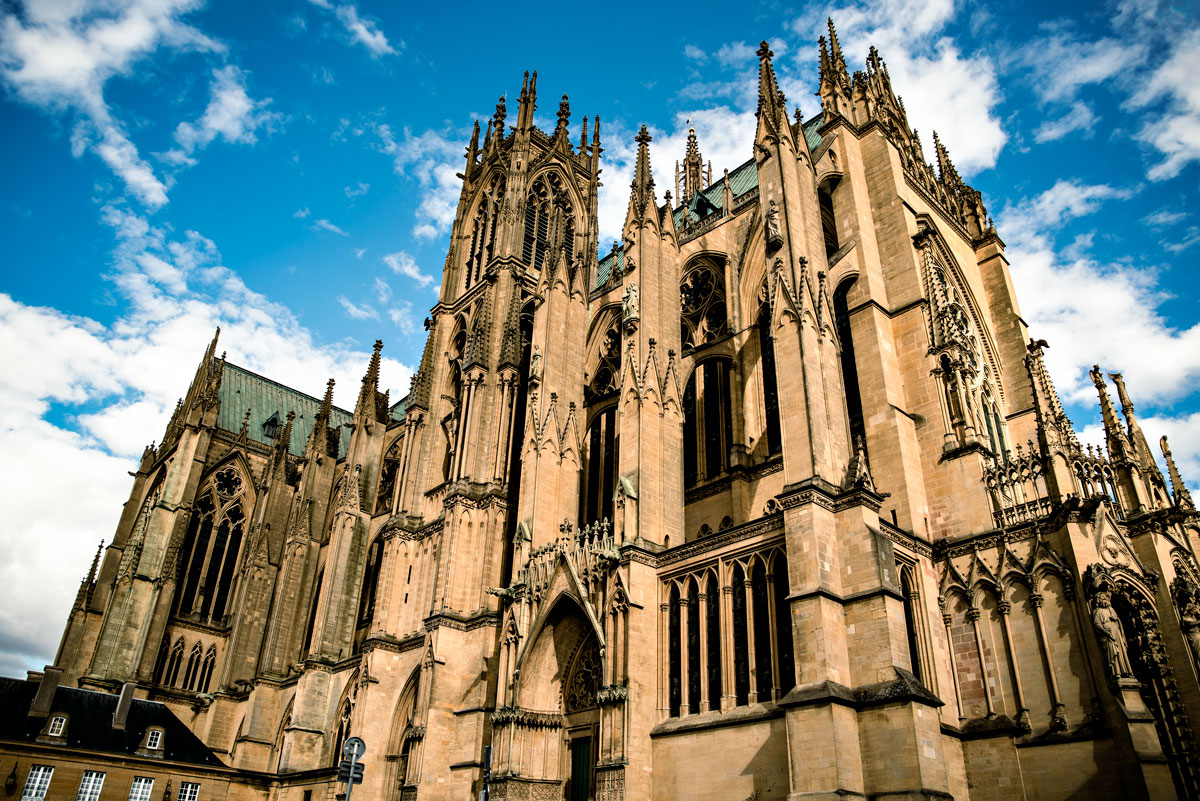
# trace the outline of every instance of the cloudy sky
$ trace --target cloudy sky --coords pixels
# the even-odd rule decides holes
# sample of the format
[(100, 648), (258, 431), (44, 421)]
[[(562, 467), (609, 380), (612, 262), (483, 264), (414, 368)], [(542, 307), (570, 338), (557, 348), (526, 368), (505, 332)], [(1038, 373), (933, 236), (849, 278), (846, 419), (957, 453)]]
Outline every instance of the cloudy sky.
[(383, 384), (403, 396), (423, 343), (420, 322), (435, 299), (471, 121), (490, 115), (500, 94), (515, 99), (524, 69), (538, 69), (542, 127), (551, 128), (560, 95), (570, 94), (574, 131), (584, 113), (603, 120), (602, 244), (616, 237), (626, 204), (634, 130), (648, 124), (659, 191), (671, 186), (690, 117), (717, 175), (751, 157), (757, 42), (770, 39), (784, 91), (807, 117), (816, 112), (816, 37), (832, 12), (852, 70), (876, 43), (914, 124), (926, 139), (936, 129), (962, 174), (980, 188), (1006, 242), (1023, 308), (1035, 336), (1050, 341), (1049, 362), (1077, 425), (1095, 440), (1097, 418), (1087, 366), (1124, 371), (1148, 435), (1167, 433), (1190, 480), (1200, 480), (1200, 333), (1195, 265), (1200, 249), (1200, 24), (1190, 2), (1052, 3), (1021, 1), (885, 0), (804, 6), (768, 2), (608, 5), (564, 3), (514, 16), (512, 5), (370, 3), (361, 1), (0, 0), (0, 422), (0, 675), (16, 675), (52, 660), (71, 600), (99, 541), (112, 535), (138, 454), (160, 432), (216, 325), (230, 360), (319, 396), (328, 375), (338, 380), (335, 402), (350, 406), (373, 339), (385, 340)]

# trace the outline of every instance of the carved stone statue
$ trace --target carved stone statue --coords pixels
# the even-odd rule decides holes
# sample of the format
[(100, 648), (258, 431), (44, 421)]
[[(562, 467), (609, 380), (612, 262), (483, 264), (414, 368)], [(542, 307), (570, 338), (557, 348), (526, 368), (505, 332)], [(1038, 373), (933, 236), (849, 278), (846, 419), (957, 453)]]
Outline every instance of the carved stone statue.
[(1093, 622), (1098, 638), (1103, 649), (1112, 675), (1117, 678), (1132, 676), (1132, 669), (1129, 661), (1125, 639), (1118, 616), (1111, 606), (1109, 590), (1098, 590), (1093, 599)]
[(1181, 630), (1188, 642), (1192, 652), (1192, 658), (1200, 669), (1200, 598), (1196, 588), (1188, 579), (1181, 575), (1176, 577), (1171, 586), (1172, 593), (1179, 613)]
[(769, 205), (765, 215), (765, 223), (766, 239), (768, 247), (776, 248), (782, 246), (783, 240), (780, 223), (778, 207), (773, 199), (769, 201)]
[(539, 345), (533, 345), (530, 359), (529, 372), (528, 378), (531, 383), (535, 383), (540, 380), (542, 372), (542, 355)]
[(639, 319), (639, 292), (636, 283), (630, 282), (626, 288), (622, 299), (623, 305), (623, 320), (627, 322)]

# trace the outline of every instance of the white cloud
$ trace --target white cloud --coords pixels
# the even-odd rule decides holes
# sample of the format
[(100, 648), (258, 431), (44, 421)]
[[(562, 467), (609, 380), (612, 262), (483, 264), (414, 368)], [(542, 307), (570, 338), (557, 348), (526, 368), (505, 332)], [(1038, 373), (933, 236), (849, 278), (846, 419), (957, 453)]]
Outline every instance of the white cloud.
[[(932, 153), (931, 132), (938, 131), (942, 142), (950, 151), (956, 167), (965, 177), (993, 166), (1008, 137), (994, 113), (1001, 98), (994, 65), (987, 55), (963, 56), (950, 37), (941, 34), (955, 13), (952, 0), (885, 0), (881, 2), (858, 2), (828, 10), (836, 22), (842, 50), (851, 71), (864, 62), (869, 46), (875, 45), (886, 60), (893, 89), (903, 98), (910, 125), (920, 130), (926, 153)], [(815, 41), (824, 31), (826, 9), (822, 8), (797, 19), (792, 27), (804, 41)], [(812, 57), (803, 54), (806, 63)]]
[[(109, 275), (120, 308), (110, 326), (46, 307), (28, 306), (0, 292), (0, 346), (7, 355), (0, 383), (0, 502), (7, 511), (0, 525), (0, 551), (10, 556), (0, 564), (0, 671), (12, 674), (51, 661), (74, 594), (100, 539), (109, 539), (130, 487), (127, 473), (147, 443), (160, 436), (177, 397), (185, 393), (201, 353), (218, 325), (222, 328), (220, 347), (234, 363), (319, 397), (327, 377), (335, 377), (342, 396), (352, 400), (370, 353), (346, 343), (321, 344), (286, 309), (247, 287), (235, 273), (224, 266), (214, 243), (193, 230), (177, 235), (120, 205), (109, 205), (101, 216), (116, 238)], [(413, 370), (386, 357), (381, 368), (381, 387), (404, 394)]]
[(417, 334), (417, 326), (413, 311), (413, 303), (407, 301), (401, 301), (395, 306), (387, 310), (389, 319), (399, 328), (401, 332), (407, 336), (411, 336)]
[(364, 247), (360, 248), (354, 248), (353, 250), (354, 254), (357, 259), (361, 259), (366, 252), (367, 248)]
[(322, 230), (342, 236), (350, 236), (347, 232), (327, 219), (316, 219), (311, 226), (313, 230)]
[(11, 12), (0, 18), (0, 75), (21, 100), (46, 110), (70, 112), (75, 118), (71, 150), (77, 157), (90, 148), (124, 183), (129, 191), (148, 207), (156, 210), (167, 202), (166, 185), (158, 178), (128, 136), (125, 125), (114, 116), (104, 97), (105, 84), (115, 76), (132, 75), (134, 66), (161, 47), (177, 50), (221, 51), (223, 47), (180, 19), (199, 5), (198, 0), (116, 0), (100, 1), (76, 0), (70, 3), (28, 2), (20, 16)]
[[(758, 47), (744, 42), (736, 42), (723, 44), (717, 51), (715, 55), (718, 62), (725, 68), (743, 69), (756, 67), (757, 63), (756, 51)], [(782, 49), (776, 49), (777, 56), (782, 53)]]
[(348, 199), (366, 195), (370, 188), (369, 184), (362, 182), (358, 182), (355, 187), (348, 186), (344, 187), (344, 192)]
[(1017, 61), (1031, 70), (1034, 77), (1034, 88), (1044, 102), (1068, 102), (1074, 100), (1082, 87), (1106, 82), (1118, 77), (1132, 66), (1142, 61), (1147, 55), (1144, 44), (1125, 38), (1103, 38), (1093, 41), (1082, 40), (1063, 25), (1051, 26), (1049, 35), (1032, 40), (1016, 53)]
[(1200, 161), (1200, 82), (1196, 79), (1200, 71), (1200, 27), (1178, 38), (1170, 56), (1155, 72), (1146, 87), (1129, 101), (1133, 109), (1145, 109), (1156, 101), (1161, 101), (1165, 106), (1160, 115), (1154, 115), (1147, 121), (1138, 134), (1139, 140), (1152, 145), (1164, 158), (1149, 169), (1148, 176), (1151, 180), (1162, 180), (1174, 177), (1190, 162)]
[[(350, 36), (352, 42), (362, 45), (376, 57), (395, 54), (396, 50), (374, 20), (360, 17), (356, 5), (349, 3), (336, 5), (326, 0), (308, 0), (313, 5), (332, 12)], [(399, 47), (403, 48), (405, 44), (401, 41)]]
[(378, 302), (385, 305), (392, 297), (392, 290), (389, 284), (381, 277), (375, 277), (373, 284), (373, 288)]
[(405, 276), (415, 281), (422, 287), (429, 286), (434, 280), (432, 276), (422, 272), (411, 255), (404, 251), (400, 251), (384, 255), (383, 260), (394, 273)]
[(463, 152), (467, 138), (466, 132), (448, 127), (442, 131), (428, 130), (418, 135), (405, 128), (398, 139), (389, 125), (379, 124), (374, 129), (380, 141), (380, 150), (393, 158), (394, 171), (399, 175), (416, 177), (422, 191), (422, 198), (416, 213), (418, 220), (412, 233), (420, 239), (430, 240), (447, 232), (453, 222), (462, 185), (456, 174), (462, 167)]
[(686, 44), (684, 50), (684, 54), (686, 58), (698, 61), (702, 61), (706, 59), (707, 55), (702, 49), (695, 45), (691, 44)]
[(1165, 402), (1189, 393), (1200, 374), (1200, 323), (1184, 329), (1171, 326), (1158, 309), (1167, 298), (1148, 269), (1121, 264), (1101, 264), (1079, 247), (1069, 256), (1055, 252), (1052, 235), (1063, 224), (1095, 212), (1103, 202), (1129, 197), (1131, 192), (1102, 185), (1092, 186), (1062, 180), (1038, 196), (1004, 210), (999, 216), (998, 229), (1009, 244), (1008, 253), (1016, 286), (1028, 289), (1020, 295), (1022, 313), (1035, 337), (1047, 339), (1051, 345), (1046, 357), (1064, 398), (1075, 403), (1093, 403), (1094, 393), (1086, 372), (1093, 364), (1124, 373), (1132, 392), (1148, 402)]
[(1039, 143), (1043, 143), (1057, 140), (1077, 131), (1082, 131), (1086, 135), (1090, 136), (1094, 125), (1098, 119), (1089, 107), (1081, 101), (1076, 101), (1066, 113), (1055, 119), (1048, 119), (1042, 122), (1035, 132), (1035, 140)]
[(293, 217), (299, 219), (304, 219), (310, 216), (310, 211), (307, 206), (300, 209), (293, 213)]
[(1173, 225), (1186, 219), (1188, 215), (1183, 212), (1172, 211), (1164, 209), (1148, 215), (1144, 220), (1145, 223), (1154, 227), (1165, 227)]
[(345, 311), (352, 319), (360, 320), (369, 319), (380, 319), (376, 310), (368, 304), (356, 305), (344, 296), (339, 296), (338, 300)]
[(256, 132), (261, 128), (268, 128), (282, 119), (281, 115), (264, 110), (271, 102), (270, 98), (259, 101), (250, 98), (245, 88), (245, 74), (235, 66), (228, 65), (213, 71), (213, 80), (210, 86), (211, 99), (204, 113), (196, 123), (183, 122), (177, 126), (174, 136), (179, 147), (166, 154), (167, 161), (181, 164), (193, 164), (191, 157), (196, 150), (205, 148), (218, 137), (230, 143), (254, 144), (257, 140)]

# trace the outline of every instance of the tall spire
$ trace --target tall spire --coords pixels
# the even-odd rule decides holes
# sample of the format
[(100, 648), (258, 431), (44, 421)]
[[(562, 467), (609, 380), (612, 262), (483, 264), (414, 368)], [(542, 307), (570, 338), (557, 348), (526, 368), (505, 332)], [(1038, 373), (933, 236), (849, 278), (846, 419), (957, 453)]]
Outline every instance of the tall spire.
[(362, 380), (362, 385), (355, 411), (355, 418), (365, 415), (369, 421), (374, 421), (376, 417), (376, 397), (378, 390), (378, 382), (381, 360), (382, 340), (375, 340), (374, 349), (365, 374)]
[(95, 582), (96, 576), (101, 554), (104, 546), (104, 541), (102, 540), (97, 550), (92, 562), (88, 573), (81, 583), (74, 603), (73, 610), (78, 610), (82, 609), (90, 602)]
[(475, 166), (475, 163), (479, 149), (480, 129), (479, 121), (475, 119), (472, 134), (467, 150), (466, 157), (468, 170)]
[(827, 23), (830, 39), (830, 59), (831, 65), (838, 75), (844, 77), (847, 73), (847, 68), (836, 32), (832, 17), (827, 17)]
[(532, 127), (533, 115), (536, 108), (536, 87), (537, 73), (535, 70), (530, 78), (530, 73), (526, 72), (520, 96), (518, 114), (517, 129), (523, 132)]
[(760, 126), (765, 122), (773, 128), (778, 124), (780, 119), (786, 117), (786, 100), (779, 88), (771, 61), (774, 54), (770, 49), (768, 42), (764, 40), (760, 43), (760, 47), (756, 53), (760, 60), (758, 103), (756, 114), (760, 122)]
[(1035, 340), (1031, 338), (1027, 346), (1026, 366), (1030, 376), (1039, 428), (1039, 434), (1048, 450), (1059, 450), (1067, 452), (1079, 451), (1079, 443), (1071, 422), (1064, 409), (1052, 380), (1045, 366), (1043, 349), (1050, 346), (1045, 340)]
[(332, 398), (335, 382), (333, 378), (328, 378), (326, 390), (320, 407), (315, 417), (313, 427), (306, 448), (306, 452), (315, 451), (321, 456), (328, 455), (336, 455), (336, 451), (330, 454), (328, 446), (329, 438), (329, 422), (332, 411)]
[(1111, 458), (1117, 462), (1128, 460), (1130, 456), (1130, 446), (1126, 435), (1120, 424), (1108, 393), (1104, 379), (1098, 365), (1095, 365), (1089, 374), (1098, 392), (1103, 422), (1105, 427), (1107, 447)]
[(631, 185), (631, 195), (627, 218), (627, 224), (632, 220), (638, 220), (650, 218), (657, 219), (656, 201), (654, 191), (654, 181), (651, 169), (648, 145), (653, 140), (644, 123), (635, 138), (638, 147), (634, 175)]
[(406, 409), (412, 409), (416, 408), (428, 410), (432, 386), (432, 375), (434, 368), (434, 336), (428, 334), (423, 355), (417, 371), (413, 376)]
[(1169, 447), (1167, 438), (1164, 434), (1160, 440), (1160, 446), (1167, 465), (1175, 504), (1179, 508), (1187, 510), (1195, 510), (1195, 506), (1188, 490), (1180, 475)]

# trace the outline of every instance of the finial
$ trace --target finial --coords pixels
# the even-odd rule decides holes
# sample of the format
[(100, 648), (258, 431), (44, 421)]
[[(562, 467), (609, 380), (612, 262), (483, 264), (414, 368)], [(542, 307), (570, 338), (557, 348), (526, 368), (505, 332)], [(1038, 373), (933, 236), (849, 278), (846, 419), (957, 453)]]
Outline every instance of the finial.
[(765, 40), (760, 41), (760, 46), (756, 54), (760, 60), (768, 60), (773, 57), (773, 53), (769, 47), (769, 43)]
[(640, 145), (647, 144), (653, 140), (649, 133), (646, 125), (642, 124), (638, 133), (635, 137), (635, 142)]
[(251, 408), (247, 408), (239, 432), (239, 439), (244, 440), (248, 437), (249, 423), (252, 410)]
[(568, 96), (564, 94), (560, 102), (557, 114), (558, 123), (555, 130), (566, 130), (568, 126), (570, 116), (570, 112)]

